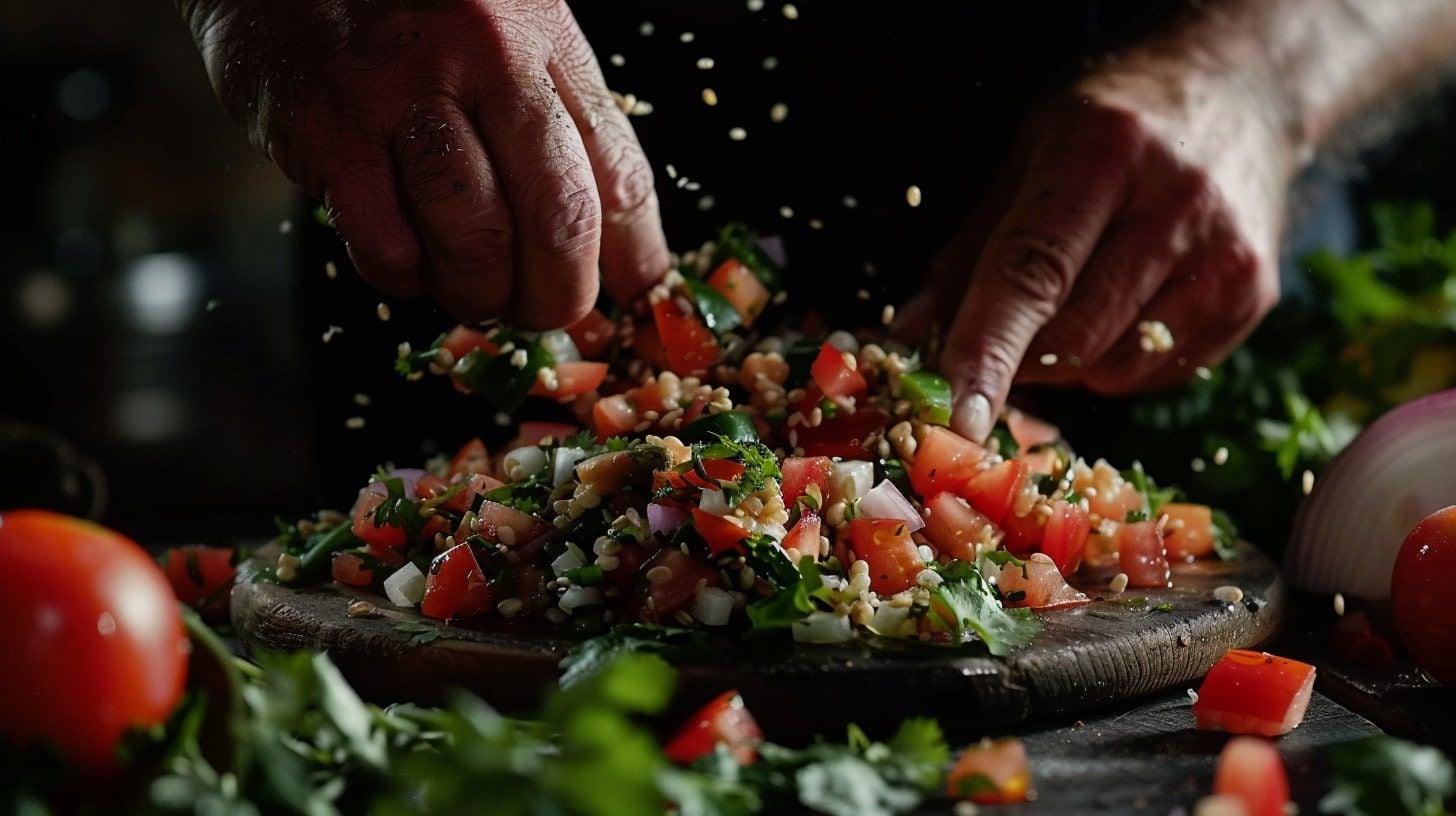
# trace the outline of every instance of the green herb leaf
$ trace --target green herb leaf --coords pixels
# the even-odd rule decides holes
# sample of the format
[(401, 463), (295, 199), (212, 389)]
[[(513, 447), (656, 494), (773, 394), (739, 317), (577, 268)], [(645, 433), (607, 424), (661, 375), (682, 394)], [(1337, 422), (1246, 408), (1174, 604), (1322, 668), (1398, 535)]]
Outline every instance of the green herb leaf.
[[(539, 369), (554, 367), (556, 360), (542, 345), (520, 334), (507, 331), (499, 331), (491, 339), (503, 349), (514, 346), (513, 350), (491, 355), (480, 349), (473, 349), (457, 368), (457, 379), (463, 386), (486, 397), (501, 411), (510, 412), (520, 407), (529, 391), (536, 382)], [(515, 366), (511, 360), (516, 359), (515, 351), (525, 351), (525, 362), (523, 366)]]
[(802, 558), (798, 565), (799, 578), (792, 586), (780, 589), (767, 597), (752, 602), (744, 608), (755, 631), (768, 631), (788, 628), (795, 622), (803, 619), (817, 608), (814, 602), (814, 598), (827, 599), (829, 592), (823, 583), (819, 569), (811, 558)]
[(620, 654), (631, 652), (651, 652), (670, 662), (682, 662), (700, 659), (711, 655), (711, 642), (706, 632), (699, 629), (688, 630), (645, 624), (625, 624), (614, 627), (604, 634), (582, 642), (572, 649), (561, 662), (562, 674), (559, 684), (564, 688), (572, 688), (600, 670)]
[(899, 377), (902, 395), (910, 401), (916, 417), (926, 422), (943, 425), (948, 424), (951, 416), (952, 394), (949, 382), (940, 375), (930, 371), (921, 370), (906, 372)]
[(726, 334), (739, 327), (742, 322), (741, 316), (723, 295), (703, 280), (688, 275), (684, 280), (684, 284), (692, 296), (705, 325), (719, 335)]
[(1376, 736), (1336, 746), (1330, 750), (1330, 758), (1335, 777), (1333, 788), (1319, 803), (1320, 812), (1345, 816), (1440, 816), (1446, 813), (1444, 802), (1456, 789), (1456, 774), (1450, 761), (1437, 749), (1386, 736)]
[(763, 534), (749, 534), (742, 541), (747, 562), (754, 570), (756, 574), (762, 577), (780, 591), (791, 589), (800, 581), (800, 574), (779, 542), (770, 536)]
[(960, 644), (967, 634), (974, 633), (994, 656), (1004, 656), (1029, 644), (1040, 630), (1040, 624), (1028, 609), (1004, 609), (998, 598), (995, 588), (987, 582), (978, 570), (963, 562), (954, 562), (947, 568), (940, 571), (944, 581), (931, 591), (931, 606), (929, 614), (951, 637), (952, 644)]
[(738, 260), (755, 273), (762, 283), (772, 291), (776, 291), (781, 288), (780, 270), (758, 244), (754, 235), (746, 226), (740, 223), (731, 223), (722, 228), (715, 244), (710, 266), (714, 268), (730, 258)]

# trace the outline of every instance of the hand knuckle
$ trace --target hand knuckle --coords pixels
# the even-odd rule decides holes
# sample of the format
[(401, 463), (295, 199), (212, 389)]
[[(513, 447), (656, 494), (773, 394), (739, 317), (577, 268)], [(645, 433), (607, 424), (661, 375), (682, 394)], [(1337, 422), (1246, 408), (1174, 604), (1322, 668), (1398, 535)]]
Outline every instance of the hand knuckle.
[(1038, 233), (1026, 231), (1014, 235), (994, 268), (1001, 284), (1022, 307), (1033, 310), (1035, 314), (1045, 320), (1066, 295), (1080, 270), (1075, 260), (1062, 242)]
[(509, 270), (511, 265), (513, 240), (513, 232), (511, 228), (498, 222), (495, 216), (486, 211), (465, 217), (446, 235), (439, 250), (442, 262), (451, 272), (468, 275)]
[(576, 254), (587, 247), (596, 245), (600, 240), (602, 208), (595, 192), (587, 186), (564, 195), (559, 201), (545, 207), (539, 225), (543, 243), (549, 252), (563, 256)]
[(609, 162), (609, 176), (611, 181), (600, 190), (602, 209), (613, 217), (630, 219), (637, 214), (650, 209), (655, 201), (655, 185), (652, 171), (642, 151), (634, 146), (625, 146), (615, 151)]

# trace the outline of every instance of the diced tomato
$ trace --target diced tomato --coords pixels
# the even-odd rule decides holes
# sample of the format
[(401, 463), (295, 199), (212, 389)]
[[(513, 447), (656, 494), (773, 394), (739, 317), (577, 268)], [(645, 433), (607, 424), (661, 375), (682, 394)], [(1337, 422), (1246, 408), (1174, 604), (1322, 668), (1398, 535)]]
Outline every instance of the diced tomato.
[(947, 777), (947, 796), (956, 799), (965, 799), (984, 804), (1008, 804), (1028, 801), (1031, 797), (1031, 776), (1024, 746), (1018, 738), (1006, 738), (994, 741), (987, 739), (966, 749), (957, 760)]
[(872, 590), (883, 596), (893, 595), (914, 586), (918, 575), (925, 567), (907, 525), (903, 520), (856, 518), (850, 521), (849, 528), (850, 545), (856, 558), (867, 562)]
[(753, 764), (758, 758), (757, 746), (763, 741), (764, 733), (745, 705), (737, 691), (729, 691), (710, 702), (686, 721), (664, 747), (664, 756), (676, 763), (686, 765), (713, 752), (719, 744), (725, 745), (739, 765)]
[(909, 477), (914, 488), (923, 497), (929, 497), (944, 491), (960, 494), (977, 471), (976, 466), (985, 455), (984, 449), (979, 445), (943, 427), (929, 425), (918, 443), (909, 470)]
[(691, 510), (695, 528), (707, 544), (710, 552), (715, 555), (730, 550), (742, 550), (741, 542), (747, 535), (746, 530), (726, 518), (717, 516), (696, 507)]
[(632, 341), (632, 348), (636, 356), (657, 370), (668, 370), (670, 365), (665, 348), (658, 329), (654, 322), (648, 321), (638, 321), (635, 325), (635, 331)]
[(372, 491), (364, 491), (360, 497), (356, 505), (352, 523), (352, 532), (358, 538), (371, 545), (387, 548), (399, 547), (406, 543), (406, 532), (401, 528), (390, 523), (380, 527), (374, 523), (373, 517), (374, 511), (388, 498), (385, 494)]
[(489, 355), (496, 355), (499, 347), (488, 338), (485, 332), (462, 325), (457, 325), (447, 335), (441, 346), (445, 350), (449, 351), (455, 360), (462, 360), (472, 351), (478, 349)]
[(719, 359), (720, 348), (714, 335), (695, 314), (675, 297), (666, 297), (652, 305), (655, 324), (663, 346), (669, 369), (682, 376), (703, 375)]
[(699, 393), (692, 401), (684, 411), (683, 417), (680, 426), (685, 427), (702, 416), (709, 402), (708, 397)]
[(1117, 542), (1117, 531), (1121, 525), (1105, 520), (1089, 535), (1084, 553), (1084, 564), (1098, 568), (1111, 566), (1119, 563), (1119, 550)]
[(878, 410), (863, 408), (852, 413), (840, 413), (813, 428), (801, 426), (796, 428), (798, 444), (806, 456), (839, 457), (843, 459), (870, 460), (877, 458), (877, 453), (869, 450), (866, 443), (884, 428), (887, 416)]
[(854, 356), (844, 353), (827, 342), (822, 345), (818, 355), (811, 366), (811, 377), (826, 397), (832, 398), (859, 395), (867, 389), (867, 383), (864, 377), (850, 361)]
[(804, 388), (804, 395), (798, 400), (790, 404), (792, 409), (802, 414), (806, 417), (810, 415), (816, 407), (820, 407), (825, 396), (817, 383), (810, 381)]
[(373, 570), (365, 566), (363, 560), (358, 554), (350, 552), (336, 552), (331, 558), (331, 575), (334, 581), (352, 586), (368, 586), (372, 584), (374, 577)]
[(559, 362), (553, 367), (556, 377), (557, 388), (550, 389), (538, 378), (529, 390), (530, 394), (551, 398), (564, 398), (577, 396), (597, 389), (606, 378), (609, 367), (607, 363), (582, 361)]
[(1155, 521), (1123, 523), (1118, 528), (1117, 538), (1120, 570), (1128, 576), (1128, 587), (1171, 587), (1171, 574), (1163, 539), (1158, 533)]
[(641, 574), (645, 577), (657, 567), (666, 568), (666, 577), (657, 581), (647, 578), (648, 596), (658, 620), (664, 620), (691, 601), (697, 590), (698, 583), (705, 580), (707, 585), (716, 586), (720, 583), (720, 574), (715, 570), (697, 561), (677, 547), (667, 545), (641, 565)]
[(1047, 518), (1040, 544), (1040, 551), (1052, 559), (1063, 576), (1069, 576), (1076, 572), (1081, 563), (1090, 532), (1090, 520), (1088, 512), (1083, 510), (1080, 505), (1059, 500), (1054, 503), (1051, 515)]
[[(407, 560), (405, 554), (397, 549), (366, 544), (362, 548), (364, 553), (387, 567), (396, 567), (401, 565)], [(442, 516), (437, 515), (427, 523), (420, 537), (425, 540), (431, 540), (436, 532), (449, 532), (449, 521)], [(438, 523), (434, 523), (434, 519), (439, 519)]]
[(730, 259), (723, 262), (709, 277), (707, 281), (710, 286), (724, 296), (740, 316), (745, 327), (750, 327), (768, 304), (771, 298), (771, 294), (754, 272), (745, 265), (735, 259)]
[(626, 595), (631, 588), (641, 566), (653, 552), (643, 545), (625, 542), (617, 554), (618, 564), (614, 569), (604, 571), (606, 586), (616, 589), (620, 595)]
[(746, 469), (742, 463), (729, 459), (706, 459), (702, 461), (703, 469), (709, 477), (705, 479), (694, 469), (688, 470), (682, 477), (684, 484), (704, 489), (717, 490), (721, 489), (721, 482), (733, 482), (740, 478)]
[(565, 329), (573, 341), (583, 358), (588, 360), (599, 359), (610, 346), (617, 333), (617, 324), (598, 309), (592, 309), (587, 315)]
[(508, 546), (522, 546), (551, 531), (551, 526), (531, 515), (502, 504), (485, 499), (476, 514), (479, 521), (479, 533), (489, 540), (500, 541), (499, 529), (508, 527), (512, 532)]
[(818, 485), (821, 500), (828, 495), (832, 468), (832, 462), (828, 457), (817, 456), (813, 457), (786, 457), (780, 467), (782, 476), (781, 489), (785, 507), (792, 508), (799, 498), (804, 495), (810, 484)]
[(625, 434), (632, 431), (641, 421), (636, 408), (626, 395), (611, 395), (598, 400), (594, 403), (592, 411), (593, 422), (598, 440), (603, 440), (610, 437)]
[(1034, 554), (1020, 566), (1008, 562), (1000, 567), (997, 577), (997, 584), (1008, 607), (1024, 607), (1038, 609), (1072, 606), (1090, 602), (1086, 595), (1069, 586), (1054, 563), (1040, 554)]
[(1007, 551), (1020, 558), (1024, 558), (1038, 550), (1045, 530), (1046, 517), (1034, 510), (1023, 517), (1010, 513), (999, 523), (1004, 533), (1003, 546)]
[(1013, 407), (1007, 407), (1004, 416), (1008, 429), (1020, 450), (1027, 451), (1038, 446), (1049, 445), (1058, 441), (1062, 437), (1059, 428), (1054, 425)]
[(1161, 513), (1168, 516), (1168, 534), (1166, 540), (1167, 555), (1170, 560), (1189, 561), (1210, 555), (1214, 548), (1212, 515), (1209, 506), (1193, 504), (1167, 503), (1163, 506)]
[(458, 513), (463, 513), (467, 511), (473, 506), (476, 496), (485, 494), (504, 485), (501, 481), (485, 474), (476, 473), (468, 476), (466, 486), (461, 488), (441, 506)]
[(1213, 785), (1215, 795), (1232, 797), (1242, 801), (1247, 816), (1285, 816), (1289, 802), (1289, 787), (1284, 765), (1275, 746), (1267, 740), (1254, 737), (1239, 736), (1232, 739), (1225, 745), (1218, 758)]
[(163, 569), (175, 595), (181, 603), (194, 607), (201, 606), (213, 611), (225, 609), (229, 589), (236, 574), (234, 562), (235, 551), (231, 548), (195, 545), (170, 548), (163, 557)]
[(1393, 649), (1389, 640), (1374, 628), (1369, 618), (1364, 612), (1350, 611), (1340, 617), (1335, 633), (1334, 642), (1336, 651), (1346, 658), (1358, 664), (1377, 667), (1390, 665), (1394, 658)]
[(997, 529), (987, 518), (969, 505), (965, 500), (950, 492), (942, 492), (934, 495), (924, 503), (929, 514), (925, 515), (926, 526), (923, 532), (937, 550), (950, 556), (974, 564), (979, 550), (994, 549), (994, 539)]
[(479, 437), (475, 437), (463, 445), (455, 455), (452, 460), (449, 472), (450, 477), (457, 477), (470, 473), (489, 473), (491, 469), (491, 461), (488, 449)]
[(1026, 463), (1030, 472), (1042, 474), (1056, 474), (1062, 463), (1062, 456), (1055, 447), (1043, 447), (1041, 448), (1022, 452), (1017, 458)]
[(450, 486), (446, 480), (432, 474), (426, 474), (418, 479), (414, 487), (416, 498), (420, 500), (426, 500), (434, 498), (448, 491)]
[(617, 492), (625, 484), (635, 480), (639, 475), (645, 484), (646, 472), (627, 451), (615, 451), (594, 456), (579, 463), (574, 470), (582, 484), (593, 489), (599, 496), (606, 496)]
[[(1089, 508), (1091, 512), (1118, 523), (1124, 522), (1130, 513), (1148, 510), (1146, 498), (1135, 486), (1114, 473), (1110, 480), (1104, 479), (1100, 485), (1078, 480), (1074, 485), (1075, 491), (1082, 492), (1087, 485), (1096, 486), (1096, 494), (1088, 496)], [(1098, 463), (1098, 468), (1105, 468), (1104, 463)]]
[[(1398, 636), (1418, 666), (1429, 675), (1448, 687), (1456, 686), (1456, 630), (1449, 605), (1453, 588), (1456, 584), (1456, 504), (1436, 511), (1423, 519), (1406, 535), (1397, 555), (1390, 581), (1392, 605)], [(1448, 485), (1446, 495), (1455, 496)]]
[(1266, 653), (1247, 650), (1231, 650), (1210, 670), (1200, 687), (1193, 711), (1197, 728), (1272, 737), (1287, 733), (1302, 721), (1312, 692), (1316, 671), (1312, 665)]
[(994, 523), (1000, 524), (1011, 512), (1018, 496), (1025, 487), (1029, 477), (1028, 469), (1024, 463), (1017, 460), (1006, 460), (973, 475), (967, 483), (962, 494), (970, 504)]
[(489, 610), (492, 604), (491, 593), (484, 574), (468, 544), (461, 543), (447, 550), (432, 561), (427, 575), (425, 592), (420, 607), (421, 613), (427, 617), (443, 620), (477, 616)]
[(820, 539), (821, 523), (820, 517), (814, 512), (806, 509), (801, 514), (799, 519), (785, 537), (783, 544), (784, 548), (798, 551), (802, 557), (815, 559), (825, 554), (821, 550), (822, 543)]
[(543, 421), (524, 421), (520, 423), (517, 440), (506, 449), (513, 449), (526, 446), (536, 446), (548, 438), (558, 442), (574, 435), (581, 430), (578, 426), (566, 423)]
[(682, 395), (680, 385), (674, 384), (668, 379), (659, 376), (650, 378), (646, 381), (628, 390), (625, 394), (639, 413), (650, 410), (665, 413), (681, 406), (678, 401)]

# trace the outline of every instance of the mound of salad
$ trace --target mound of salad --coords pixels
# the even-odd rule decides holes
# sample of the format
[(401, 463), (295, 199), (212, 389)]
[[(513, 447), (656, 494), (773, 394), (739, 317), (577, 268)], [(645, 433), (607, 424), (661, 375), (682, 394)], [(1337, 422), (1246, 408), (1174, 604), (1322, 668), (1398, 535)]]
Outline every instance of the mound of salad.
[(1170, 563), (1231, 552), (1233, 530), (1208, 506), (1172, 501), (1137, 465), (1127, 471), (1076, 457), (1052, 426), (1012, 410), (983, 445), (950, 431), (951, 386), (930, 368), (934, 349), (911, 349), (877, 329), (827, 332), (816, 319), (789, 325), (776, 266), (746, 231), (730, 226), (716, 240), (689, 254), (637, 303), (612, 315), (598, 310), (564, 330), (530, 334), (503, 326), (458, 326), (421, 351), (402, 343), (396, 365), (406, 377), (447, 376), (457, 389), (482, 395), (502, 412), (525, 413), (549, 400), (576, 422), (521, 421), (516, 439), (492, 452), (478, 439), (417, 469), (382, 467), (361, 491), (350, 514), (326, 512), (283, 528), (275, 577), (287, 583), (327, 580), (383, 592), (392, 603), (437, 619), (484, 626), (535, 627), (591, 634), (621, 622), (789, 631), (800, 642), (833, 643), (868, 635), (953, 644), (980, 641), (995, 655), (1026, 645), (1039, 629), (1031, 610), (1078, 605), (1090, 600), (1067, 579), (1106, 594), (1171, 585)]

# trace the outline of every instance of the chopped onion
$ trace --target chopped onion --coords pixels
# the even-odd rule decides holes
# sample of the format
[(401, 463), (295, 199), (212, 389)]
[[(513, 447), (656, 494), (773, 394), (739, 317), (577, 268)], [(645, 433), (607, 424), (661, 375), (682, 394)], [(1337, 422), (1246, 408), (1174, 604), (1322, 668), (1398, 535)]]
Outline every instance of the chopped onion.
[(904, 623), (910, 619), (910, 606), (897, 607), (887, 603), (881, 603), (875, 612), (869, 624), (869, 628), (874, 632), (883, 636), (895, 637), (899, 635)]
[(853, 638), (849, 616), (836, 615), (830, 612), (814, 611), (802, 620), (793, 623), (791, 629), (794, 640), (803, 643), (818, 643), (823, 644), (844, 642)]
[(603, 604), (604, 598), (602, 591), (594, 587), (588, 587), (572, 586), (564, 592), (559, 602), (559, 608), (568, 613), (578, 608)]
[(553, 452), (553, 486), (559, 487), (574, 478), (576, 464), (586, 458), (586, 451), (579, 448), (560, 447)]
[(546, 459), (545, 452), (539, 447), (535, 445), (527, 445), (512, 450), (505, 454), (502, 461), (502, 468), (507, 478), (511, 481), (521, 481), (541, 471), (546, 465)]
[[(385, 478), (389, 479), (396, 478), (402, 480), (405, 497), (411, 499), (415, 498), (414, 490), (419, 480), (426, 475), (426, 471), (421, 469), (408, 468), (390, 471)], [(375, 480), (366, 486), (365, 491), (382, 495), (387, 495), (387, 489), (382, 480)]]
[(1425, 516), (1456, 501), (1456, 390), (1449, 390), (1411, 401), (1388, 412), (1367, 428), (1322, 472), (1296, 518), (1285, 563), (1286, 573), (1297, 588), (1320, 593), (1338, 592), (1368, 599), (1388, 599), (1396, 556), (1409, 530)]
[(725, 490), (703, 490), (700, 499), (700, 508), (705, 512), (718, 516), (726, 516), (731, 508), (727, 505)]
[(873, 464), (866, 461), (848, 460), (833, 463), (831, 470), (831, 499), (849, 501), (860, 498), (869, 492), (873, 484)]
[(685, 519), (686, 513), (679, 508), (651, 502), (647, 507), (647, 515), (649, 523), (650, 532), (654, 534), (659, 533), (671, 534), (679, 528)]
[(556, 363), (569, 362), (578, 362), (582, 360), (582, 355), (568, 333), (563, 330), (553, 330), (542, 333), (538, 339), (538, 343), (551, 354)]
[(401, 607), (410, 607), (419, 603), (423, 597), (426, 585), (426, 577), (413, 562), (408, 562), (384, 581), (383, 586), (386, 596), (392, 604)]
[(861, 498), (857, 507), (857, 513), (861, 518), (892, 519), (904, 521), (910, 532), (918, 531), (926, 526), (923, 518), (892, 482), (885, 478)]
[(728, 623), (734, 607), (733, 597), (723, 589), (711, 586), (706, 586), (695, 595), (691, 612), (694, 618), (705, 625), (712, 626), (720, 626)]
[(573, 543), (568, 542), (564, 552), (551, 562), (550, 566), (556, 576), (564, 575), (569, 570), (579, 568), (585, 564), (584, 553)]

